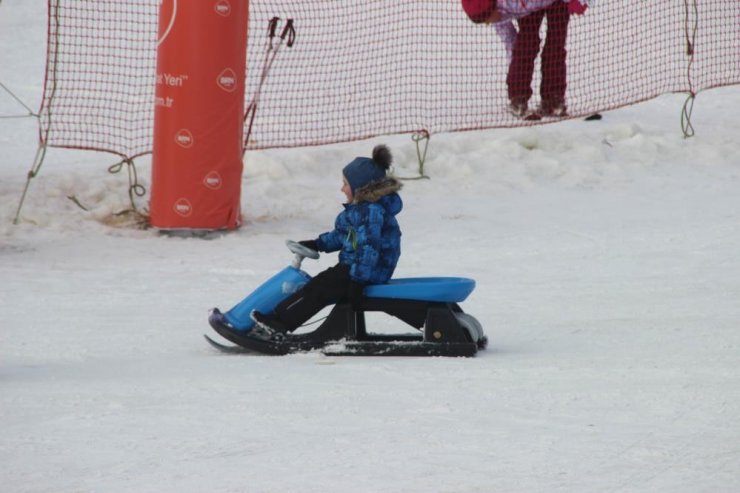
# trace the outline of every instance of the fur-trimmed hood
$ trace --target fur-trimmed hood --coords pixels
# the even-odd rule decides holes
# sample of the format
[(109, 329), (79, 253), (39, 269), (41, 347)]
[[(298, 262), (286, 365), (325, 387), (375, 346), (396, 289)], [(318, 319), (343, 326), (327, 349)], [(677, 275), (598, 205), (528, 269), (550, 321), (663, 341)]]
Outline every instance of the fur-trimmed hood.
[(380, 180), (369, 184), (357, 190), (353, 197), (352, 205), (362, 202), (376, 202), (382, 198), (393, 193), (400, 191), (403, 185), (400, 181), (393, 177), (388, 176)]

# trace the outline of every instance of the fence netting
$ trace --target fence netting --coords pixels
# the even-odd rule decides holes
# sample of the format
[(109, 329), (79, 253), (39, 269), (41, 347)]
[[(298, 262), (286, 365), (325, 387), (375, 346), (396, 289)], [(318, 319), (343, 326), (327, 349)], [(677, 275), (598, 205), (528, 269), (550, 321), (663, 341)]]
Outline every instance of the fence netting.
[[(527, 81), (508, 73), (515, 60), (524, 70), (534, 51), (529, 109), (540, 107), (542, 73), (552, 73), (544, 41), (559, 24), (549, 17), (511, 53), (494, 25), (472, 23), (464, 13), (459, 0), (306, 0), (299, 2), (252, 0), (250, 6), (245, 102), (248, 149), (324, 144), (406, 132), (434, 133), (536, 124), (511, 114), (512, 84), (523, 91)], [(740, 0), (659, 0), (623, 2), (599, 0), (582, 15), (570, 15), (564, 34), (567, 60), (563, 101), (570, 118), (640, 102), (668, 92), (685, 92), (692, 95), (709, 88), (740, 83)], [(41, 111), (41, 139), (46, 145), (107, 151), (129, 158), (151, 152), (152, 142), (158, 12), (162, 0), (49, 0), (49, 31), (45, 89)], [(516, 23), (520, 36), (524, 28), (521, 19)]]

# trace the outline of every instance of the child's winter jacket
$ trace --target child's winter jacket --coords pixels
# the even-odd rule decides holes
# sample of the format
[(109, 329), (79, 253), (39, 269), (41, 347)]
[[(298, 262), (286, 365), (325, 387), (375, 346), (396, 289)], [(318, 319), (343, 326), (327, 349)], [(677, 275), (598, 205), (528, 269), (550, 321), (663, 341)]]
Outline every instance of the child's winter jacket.
[(352, 280), (367, 284), (379, 284), (387, 282), (392, 276), (400, 255), (400, 246), (401, 232), (395, 216), (402, 210), (402, 201), (398, 193), (402, 184), (394, 178), (388, 177), (357, 190), (352, 203), (344, 205), (345, 209), (336, 217), (334, 230), (321, 234), (317, 240), (319, 251), (330, 252), (340, 250), (339, 261), (350, 267), (350, 276)]

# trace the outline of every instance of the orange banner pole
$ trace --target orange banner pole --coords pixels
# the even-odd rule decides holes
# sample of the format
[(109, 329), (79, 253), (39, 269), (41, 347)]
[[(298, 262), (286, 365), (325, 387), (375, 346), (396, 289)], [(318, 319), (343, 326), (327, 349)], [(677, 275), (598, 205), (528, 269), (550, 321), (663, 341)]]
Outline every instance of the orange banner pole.
[(240, 201), (241, 186), (248, 7), (248, 0), (161, 0), (157, 57), (150, 215), (151, 226), (162, 229), (235, 229), (241, 224)]

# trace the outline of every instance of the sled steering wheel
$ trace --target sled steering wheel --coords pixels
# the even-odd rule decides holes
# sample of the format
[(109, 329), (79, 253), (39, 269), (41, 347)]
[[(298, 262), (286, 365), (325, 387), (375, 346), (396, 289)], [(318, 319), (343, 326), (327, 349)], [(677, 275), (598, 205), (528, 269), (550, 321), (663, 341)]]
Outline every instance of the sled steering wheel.
[(295, 241), (291, 240), (286, 240), (286, 245), (290, 251), (298, 256), (306, 258), (314, 259), (318, 259), (320, 255), (317, 251), (311, 249)]

